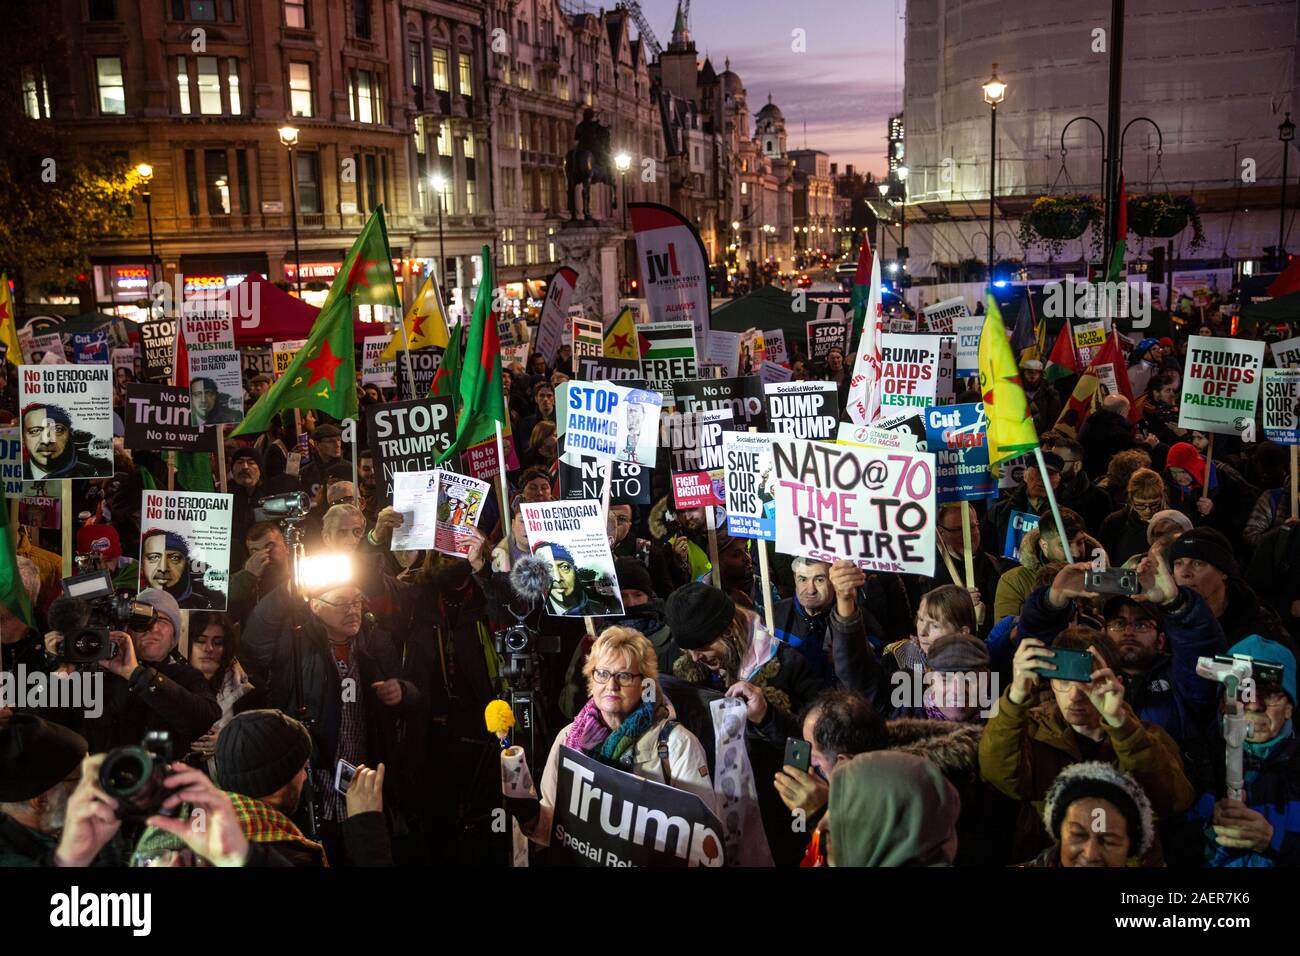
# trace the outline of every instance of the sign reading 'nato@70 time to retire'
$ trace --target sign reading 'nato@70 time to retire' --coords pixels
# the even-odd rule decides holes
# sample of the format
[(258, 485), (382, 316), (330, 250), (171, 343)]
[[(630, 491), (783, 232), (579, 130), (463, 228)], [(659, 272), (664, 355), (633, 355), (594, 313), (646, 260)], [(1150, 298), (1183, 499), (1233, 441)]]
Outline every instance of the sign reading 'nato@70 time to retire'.
[(844, 558), (867, 570), (933, 575), (935, 562), (935, 455), (924, 452), (888, 451), (796, 439), (776, 438), (771, 445), (776, 486), (776, 550), (828, 562)]

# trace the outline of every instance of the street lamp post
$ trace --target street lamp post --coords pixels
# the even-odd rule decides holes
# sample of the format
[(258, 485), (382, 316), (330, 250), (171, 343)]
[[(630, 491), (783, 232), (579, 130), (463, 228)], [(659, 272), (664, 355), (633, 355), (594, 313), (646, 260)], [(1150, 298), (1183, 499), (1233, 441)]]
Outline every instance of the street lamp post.
[[(880, 216), (876, 216), (876, 243), (875, 247), (877, 256), (883, 257), (883, 248), (884, 224)], [(878, 183), (878, 190), (882, 199), (887, 199), (890, 189), (890, 184), (886, 181), (882, 181)]]
[(991, 78), (982, 85), (983, 100), (990, 106), (991, 127), (990, 150), (989, 236), (988, 241), (988, 279), (992, 284), (995, 259), (994, 230), (995, 226), (996, 166), (996, 115), (997, 107), (1005, 98), (1007, 84), (999, 79), (997, 72), (997, 64), (993, 63)]
[(1277, 252), (1280, 268), (1285, 265), (1285, 220), (1287, 193), (1288, 163), (1290, 144), (1295, 137), (1296, 124), (1290, 120), (1290, 114), (1287, 112), (1283, 123), (1279, 125), (1278, 130), (1279, 139), (1282, 143), (1282, 172), (1280, 208), (1279, 237), (1277, 247)]
[[(908, 256), (906, 241), (906, 210), (907, 180), (911, 170), (905, 165), (897, 166), (896, 174), (899, 180), (900, 192), (899, 212), (900, 216), (900, 247), (898, 255), (900, 270), (906, 275), (906, 264)], [(900, 286), (906, 287), (906, 283), (902, 282), (902, 277), (900, 277)]]
[(438, 214), (438, 225), (440, 260), (438, 271), (441, 286), (445, 291), (447, 287), (445, 270), (446, 266), (445, 245), (443, 219), (443, 192), (446, 186), (446, 178), (439, 174), (435, 174), (430, 177), (430, 185), (437, 196)]
[(291, 220), (295, 262), (295, 280), (298, 297), (302, 298), (301, 266), (296, 197), (296, 168), (295, 149), (299, 139), (299, 129), (287, 125), (278, 130), (280, 141), (289, 151), (290, 190), (291, 206)]
[(136, 168), (136, 172), (140, 179), (143, 186), (142, 197), (146, 211), (147, 226), (150, 260), (149, 266), (150, 284), (150, 296), (152, 296), (153, 285), (156, 280), (155, 271), (155, 264), (156, 260), (154, 234), (152, 224), (151, 201), (151, 192), (149, 187), (153, 174), (153, 167), (146, 163), (139, 163)]
[(625, 233), (623, 241), (624, 255), (625, 286), (629, 288), (632, 279), (629, 261), (629, 239), (626, 234), (629, 222), (626, 197), (626, 174), (631, 164), (631, 156), (627, 153), (621, 150), (614, 158), (615, 165), (620, 175), (620, 199), (623, 209), (623, 224)]

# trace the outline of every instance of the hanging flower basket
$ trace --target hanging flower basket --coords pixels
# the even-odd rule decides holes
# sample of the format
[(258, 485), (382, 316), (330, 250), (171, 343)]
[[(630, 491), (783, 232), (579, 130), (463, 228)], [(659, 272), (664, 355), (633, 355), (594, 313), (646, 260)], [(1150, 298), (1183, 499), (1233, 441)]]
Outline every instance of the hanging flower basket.
[(1060, 255), (1066, 242), (1081, 237), (1090, 225), (1100, 221), (1102, 215), (1099, 203), (1089, 195), (1068, 194), (1059, 196), (1044, 196), (1037, 198), (1021, 219), (1020, 230), (1021, 246), (1042, 245), (1055, 257)]
[(1190, 196), (1176, 196), (1168, 192), (1129, 196), (1127, 203), (1128, 224), (1132, 232), (1142, 237), (1155, 238), (1170, 238), (1179, 234), (1190, 224), (1193, 228), (1193, 236), (1190, 242), (1191, 248), (1198, 248), (1204, 244), (1205, 238), (1197, 207)]

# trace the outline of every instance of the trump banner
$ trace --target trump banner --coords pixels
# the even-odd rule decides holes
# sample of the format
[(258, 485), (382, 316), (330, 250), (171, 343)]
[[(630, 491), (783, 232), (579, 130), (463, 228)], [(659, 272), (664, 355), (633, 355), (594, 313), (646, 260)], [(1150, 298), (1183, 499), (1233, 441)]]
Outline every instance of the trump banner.
[(1193, 335), (1189, 336), (1178, 421), (1178, 427), (1206, 432), (1241, 435), (1255, 418), (1260, 385), (1265, 343), (1260, 341)]

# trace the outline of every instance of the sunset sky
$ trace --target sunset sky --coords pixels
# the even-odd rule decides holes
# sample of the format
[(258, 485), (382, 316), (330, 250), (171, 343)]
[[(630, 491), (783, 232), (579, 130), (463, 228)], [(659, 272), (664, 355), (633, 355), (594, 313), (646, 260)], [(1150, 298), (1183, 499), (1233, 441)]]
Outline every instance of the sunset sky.
[[(746, 87), (751, 114), (766, 103), (769, 91), (786, 118), (789, 148), (798, 148), (805, 145), (828, 152), (832, 161), (880, 173), (885, 167), (887, 116), (902, 109), (903, 0), (751, 0), (693, 0), (689, 24), (699, 54), (711, 56), (716, 69), (721, 72), (726, 56)], [(641, 0), (641, 5), (659, 41), (666, 47), (671, 35), (677, 0)], [(806, 53), (792, 52), (793, 30), (805, 30)]]

